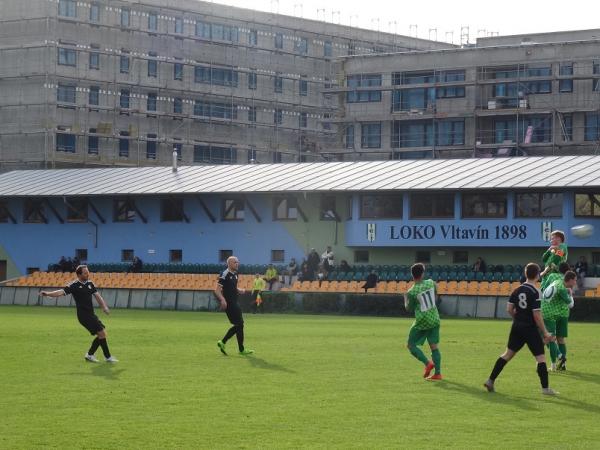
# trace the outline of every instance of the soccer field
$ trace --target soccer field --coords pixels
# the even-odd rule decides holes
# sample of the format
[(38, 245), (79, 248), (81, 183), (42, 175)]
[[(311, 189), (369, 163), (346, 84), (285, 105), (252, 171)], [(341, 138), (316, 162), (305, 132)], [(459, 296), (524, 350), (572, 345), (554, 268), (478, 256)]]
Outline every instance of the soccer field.
[(442, 321), (441, 346), (444, 381), (433, 383), (422, 380), (422, 365), (409, 354), (404, 345), (411, 320), (395, 318), (283, 315), (245, 315), (247, 347), (257, 351), (253, 357), (238, 357), (234, 338), (228, 343), (229, 357), (222, 356), (215, 344), (229, 326), (224, 313), (215, 313), (115, 310), (110, 317), (102, 316), (107, 328), (112, 353), (122, 361), (116, 365), (86, 363), (82, 358), (92, 339), (76, 320), (74, 309), (30, 307), (0, 307), (0, 448), (8, 448), (334, 448), (545, 448), (598, 448), (600, 444), (600, 324), (570, 324), (568, 373), (550, 375), (550, 385), (562, 394), (557, 397), (542, 397), (533, 358), (526, 349), (517, 355), (497, 380), (495, 394), (487, 393), (482, 386), (507, 339), (510, 322), (448, 319)]

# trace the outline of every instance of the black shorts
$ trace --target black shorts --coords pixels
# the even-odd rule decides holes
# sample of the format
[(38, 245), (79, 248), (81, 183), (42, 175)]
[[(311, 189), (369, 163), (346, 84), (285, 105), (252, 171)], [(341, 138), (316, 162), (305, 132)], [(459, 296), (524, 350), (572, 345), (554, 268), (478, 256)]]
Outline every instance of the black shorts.
[(241, 308), (237, 302), (233, 303), (228, 302), (226, 311), (225, 311), (228, 318), (231, 324), (236, 325), (243, 325), (243, 320)]
[(526, 326), (521, 326), (513, 324), (510, 333), (508, 341), (507, 348), (516, 353), (526, 344), (533, 355), (538, 356), (544, 354), (544, 343), (539, 331), (536, 327)]
[(77, 315), (79, 321), (81, 325), (89, 331), (91, 335), (95, 335), (99, 332), (105, 329), (105, 327), (98, 317), (92, 313), (83, 313)]

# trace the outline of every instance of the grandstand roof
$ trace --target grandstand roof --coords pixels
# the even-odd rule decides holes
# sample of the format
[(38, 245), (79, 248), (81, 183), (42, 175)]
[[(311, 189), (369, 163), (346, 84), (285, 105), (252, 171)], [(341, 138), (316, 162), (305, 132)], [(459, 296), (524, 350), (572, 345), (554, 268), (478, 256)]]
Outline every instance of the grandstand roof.
[(452, 159), (340, 162), (273, 164), (181, 166), (175, 173), (170, 166), (155, 167), (30, 170), (20, 170), (0, 174), (0, 197), (104, 196), (109, 195), (149, 195), (219, 193), (369, 191), (477, 190), (490, 189), (577, 188), (600, 187), (600, 156), (560, 156), (556, 157), (526, 157), (471, 159)]

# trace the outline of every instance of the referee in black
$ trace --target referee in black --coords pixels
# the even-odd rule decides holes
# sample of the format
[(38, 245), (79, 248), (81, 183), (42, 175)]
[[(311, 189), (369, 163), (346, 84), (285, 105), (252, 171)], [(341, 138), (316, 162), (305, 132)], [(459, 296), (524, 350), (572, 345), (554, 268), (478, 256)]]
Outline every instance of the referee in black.
[(88, 330), (91, 334), (96, 336), (92, 343), (90, 348), (84, 356), (85, 360), (96, 363), (98, 360), (94, 355), (99, 346), (102, 348), (106, 361), (112, 363), (119, 362), (110, 353), (107, 341), (107, 336), (104, 325), (95, 314), (92, 302), (92, 295), (96, 300), (106, 314), (110, 313), (108, 306), (94, 285), (89, 279), (89, 271), (86, 265), (79, 265), (76, 269), (77, 280), (62, 289), (54, 291), (40, 291), (39, 295), (42, 297), (58, 297), (71, 294), (75, 302), (77, 311), (77, 317), (81, 325)]
[(525, 269), (527, 281), (512, 292), (506, 309), (513, 318), (513, 322), (505, 352), (498, 358), (488, 380), (484, 383), (484, 387), (490, 392), (494, 392), (494, 382), (506, 365), (522, 347), (526, 344), (537, 361), (537, 371), (542, 387), (542, 393), (546, 395), (555, 395), (559, 393), (549, 387), (548, 374), (544, 351), (544, 344), (556, 339), (546, 329), (541, 312), (541, 294), (535, 284), (540, 272), (539, 266), (534, 263), (528, 263)]
[(234, 256), (230, 256), (227, 260), (227, 268), (219, 277), (216, 287), (214, 291), (217, 298), (220, 302), (220, 309), (225, 311), (228, 318), (232, 326), (227, 332), (223, 338), (217, 342), (217, 346), (224, 355), (227, 355), (225, 347), (228, 340), (236, 334), (238, 344), (239, 354), (245, 356), (255, 352), (249, 349), (244, 349), (244, 323), (241, 309), (238, 303), (238, 295), (246, 291), (237, 288), (239, 262), (238, 258)]

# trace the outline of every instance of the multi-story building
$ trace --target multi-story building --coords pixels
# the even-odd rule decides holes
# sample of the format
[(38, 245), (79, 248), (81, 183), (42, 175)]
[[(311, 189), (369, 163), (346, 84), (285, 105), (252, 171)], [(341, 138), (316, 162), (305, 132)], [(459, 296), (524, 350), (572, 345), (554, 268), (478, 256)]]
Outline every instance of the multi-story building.
[(3, 0), (0, 4), (0, 171), (15, 167), (57, 167), (73, 165), (139, 165), (166, 164), (176, 149), (183, 164), (269, 162), (314, 160), (324, 149), (337, 147), (338, 131), (330, 119), (340, 110), (336, 96), (321, 93), (338, 83), (334, 60), (343, 55), (450, 48), (448, 44), (190, 0), (27, 0)]
[(399, 53), (392, 55), (367, 55), (342, 58), (338, 71), (344, 85), (325, 90), (327, 94), (338, 95), (343, 106), (331, 122), (339, 127), (340, 146), (329, 150), (347, 160), (401, 158), (443, 158), (524, 155), (561, 155), (596, 154), (600, 149), (600, 29), (545, 34), (482, 38), (475, 45), (464, 48)]

